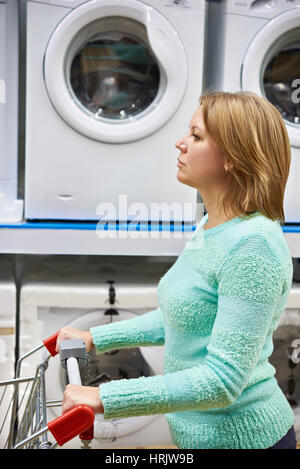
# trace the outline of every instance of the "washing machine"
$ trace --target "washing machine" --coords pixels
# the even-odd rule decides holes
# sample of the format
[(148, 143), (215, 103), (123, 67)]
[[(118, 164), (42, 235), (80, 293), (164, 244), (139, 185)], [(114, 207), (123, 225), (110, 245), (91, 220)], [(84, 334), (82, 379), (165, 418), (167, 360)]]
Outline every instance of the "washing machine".
[(9, 260), (1, 260), (0, 263), (0, 380), (5, 380), (12, 379), (14, 374), (14, 363), (15, 359), (14, 355), (15, 347), (15, 332), (16, 310), (16, 287), (13, 270), (13, 262)]
[[(10, 380), (14, 377), (14, 373), (16, 334), (16, 329), (15, 325), (16, 319), (16, 286), (13, 271), (13, 262), (10, 260), (1, 260), (0, 263), (0, 381), (5, 381)], [(9, 386), (5, 388), (0, 385), (0, 449), (4, 448), (9, 432), (9, 417), (6, 410), (9, 409), (13, 393), (13, 387)]]
[[(269, 360), (276, 370), (275, 376), (279, 385), (289, 402), (295, 414), (295, 429), (298, 443), (300, 440), (300, 282), (293, 282), (287, 302), (286, 308), (282, 315), (278, 326), (273, 335), (273, 342), (274, 348)], [(294, 265), (297, 259), (293, 259)]]
[(18, 188), (17, 184), (18, 162), (18, 42), (19, 38), (18, 29), (18, 0), (1, 0), (0, 3), (0, 222), (13, 221), (21, 221), (23, 213), (23, 201), (18, 200)]
[(207, 16), (208, 20), (207, 65), (205, 80), (205, 88), (233, 92), (241, 90), (251, 91), (269, 100), (279, 111), (284, 119), (289, 136), (292, 152), (292, 158), (290, 172), (285, 193), (284, 208), (286, 223), (300, 223), (300, 187), (299, 182), (300, 164), (300, 0), (291, 1), (283, 0), (227, 0), (209, 2)]
[(202, 90), (203, 57), (205, 28), (205, 0), (27, 0), (27, 68), (25, 186), (25, 218), (30, 219), (117, 220), (194, 222), (196, 215), (197, 191), (177, 181), (177, 151), (174, 146), (176, 139), (186, 131)]
[[(130, 320), (157, 308), (157, 285), (161, 276), (165, 273), (169, 266), (160, 264), (130, 262), (127, 258), (120, 262), (104, 260), (94, 263), (59, 261), (59, 265), (47, 257), (45, 262), (25, 265), (20, 295), (20, 355), (26, 353), (66, 324), (84, 331), (94, 326), (107, 324), (113, 321)], [(163, 414), (104, 420), (103, 415), (95, 415), (93, 448), (169, 447), (173, 445), (167, 422)], [(114, 350), (97, 356), (93, 350), (89, 354), (89, 362), (84, 379), (86, 385), (97, 386), (111, 380), (136, 378), (158, 374), (163, 374), (164, 362), (164, 346), (151, 346)], [(59, 356), (50, 359), (46, 374), (46, 392), (48, 401), (61, 400), (67, 381), (66, 371), (61, 366)], [(32, 376), (37, 364), (45, 358), (42, 351), (23, 361), (21, 376)], [(48, 408), (48, 422), (61, 415), (61, 405)], [(80, 448), (79, 437), (64, 445), (64, 448)]]

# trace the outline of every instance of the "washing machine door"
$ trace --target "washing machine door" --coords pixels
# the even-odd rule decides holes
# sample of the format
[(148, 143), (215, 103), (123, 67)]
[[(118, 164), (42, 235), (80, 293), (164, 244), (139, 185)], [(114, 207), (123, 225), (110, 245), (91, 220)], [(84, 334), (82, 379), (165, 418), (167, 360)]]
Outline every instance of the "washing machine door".
[(299, 385), (300, 375), (300, 369), (299, 364), (300, 360), (299, 353), (300, 315), (300, 310), (287, 308), (281, 316), (279, 325), (273, 334), (273, 339), (274, 349), (269, 359), (270, 363), (274, 366), (276, 371), (275, 376), (279, 386), (289, 402), (293, 410), (295, 417), (295, 429), (299, 437), (300, 425), (300, 389)]
[(112, 143), (128, 142), (140, 139), (153, 133), (168, 121), (175, 112), (181, 101), (185, 90), (187, 77), (187, 61), (183, 45), (176, 31), (169, 21), (155, 9), (141, 1), (131, 0), (95, 0), (77, 7), (65, 16), (54, 31), (48, 43), (44, 59), (44, 80), (49, 97), (54, 107), (66, 123), (81, 134), (95, 140)]
[(300, 8), (294, 8), (284, 13), (280, 14), (263, 26), (247, 49), (243, 62), (241, 77), (241, 88), (244, 90), (249, 90), (268, 99), (280, 112), (286, 124), (291, 144), (296, 147), (300, 147)]

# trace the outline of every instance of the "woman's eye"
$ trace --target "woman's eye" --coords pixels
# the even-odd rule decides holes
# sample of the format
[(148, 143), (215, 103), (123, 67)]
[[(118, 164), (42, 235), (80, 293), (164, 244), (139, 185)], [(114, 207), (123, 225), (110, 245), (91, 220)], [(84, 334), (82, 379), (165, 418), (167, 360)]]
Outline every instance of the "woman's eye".
[(200, 140), (200, 137), (194, 134), (192, 134), (192, 135), (196, 141)]

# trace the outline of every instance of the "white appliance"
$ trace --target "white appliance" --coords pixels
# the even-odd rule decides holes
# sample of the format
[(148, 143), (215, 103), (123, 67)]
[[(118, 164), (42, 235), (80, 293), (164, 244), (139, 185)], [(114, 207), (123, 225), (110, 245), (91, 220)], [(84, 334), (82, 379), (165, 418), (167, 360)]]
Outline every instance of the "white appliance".
[[(32, 349), (43, 340), (67, 324), (79, 329), (86, 330), (93, 326), (104, 324), (114, 321), (130, 319), (157, 308), (157, 285), (161, 276), (166, 272), (170, 265), (141, 262), (133, 263), (128, 258), (118, 261), (83, 262), (57, 261), (46, 257), (45, 261), (25, 266), (20, 296), (20, 339), (21, 355)], [(104, 420), (101, 415), (96, 415), (95, 424), (95, 437), (92, 448), (120, 448), (154, 446), (172, 446), (172, 441), (164, 415), (156, 415)], [(157, 374), (163, 374), (164, 346), (124, 349), (99, 355), (90, 353), (92, 363), (87, 384), (98, 386), (107, 380), (124, 378), (135, 378)], [(61, 399), (66, 383), (65, 371), (60, 364), (59, 356), (50, 359), (46, 375), (46, 385), (47, 399), (52, 400)], [(36, 366), (43, 357), (42, 351), (23, 362), (22, 376), (31, 376)], [(50, 408), (48, 412), (48, 422), (61, 414), (61, 406)], [(80, 448), (80, 440), (76, 438), (64, 446), (64, 448)], [(116, 283), (106, 283), (111, 280)]]
[[(14, 377), (15, 347), (16, 340), (15, 336), (16, 306), (16, 287), (13, 272), (13, 265), (11, 261), (1, 259), (0, 264), (0, 381), (10, 380)], [(13, 394), (13, 389), (10, 385), (4, 392), (4, 387), (0, 387), (0, 449), (4, 447), (9, 431), (9, 418), (5, 416)]]
[(16, 300), (16, 287), (13, 272), (13, 262), (1, 260), (0, 263), (0, 380), (7, 380), (13, 378), (14, 374), (14, 363), (15, 359), (14, 355), (15, 347), (15, 334)]
[(271, 364), (275, 367), (276, 371), (275, 376), (279, 385), (289, 401), (295, 415), (295, 429), (298, 442), (300, 439), (300, 283), (294, 281), (288, 298), (286, 308), (280, 319), (279, 325), (273, 335), (273, 339), (274, 349), (270, 359)]
[(25, 218), (30, 219), (118, 220), (194, 222), (196, 218), (197, 191), (177, 181), (177, 151), (174, 146), (177, 139), (186, 132), (191, 116), (198, 104), (198, 98), (202, 90), (202, 80), (205, 20), (205, 0), (91, 0), (27, 0), (27, 88), (25, 194)]
[(18, 31), (18, 0), (0, 0), (0, 222), (15, 221), (21, 221), (23, 213), (23, 201), (17, 199), (18, 195), (17, 184), (18, 162), (18, 42), (19, 38)]
[(226, 0), (222, 2), (208, 2), (209, 9), (208, 14), (207, 68), (205, 79), (205, 88), (234, 92), (241, 90), (251, 91), (270, 100), (280, 112), (285, 122), (289, 136), (292, 150), (292, 162), (285, 194), (284, 207), (286, 222), (300, 222), (300, 186), (299, 181), (300, 167), (300, 0), (293, 1), (283, 0)]

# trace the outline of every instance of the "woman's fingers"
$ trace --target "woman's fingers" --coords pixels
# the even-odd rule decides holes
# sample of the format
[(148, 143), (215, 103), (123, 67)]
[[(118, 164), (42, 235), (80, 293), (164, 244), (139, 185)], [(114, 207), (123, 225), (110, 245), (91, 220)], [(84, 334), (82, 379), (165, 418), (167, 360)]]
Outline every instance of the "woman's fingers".
[(59, 350), (59, 345), (61, 341), (71, 339), (79, 339), (83, 340), (86, 344), (87, 352), (89, 352), (93, 346), (91, 333), (88, 331), (82, 331), (74, 328), (70, 326), (64, 326), (64, 327), (60, 329), (57, 340), (56, 345), (56, 351), (58, 354)]
[(69, 410), (77, 405), (86, 405), (92, 408), (95, 413), (104, 413), (104, 409), (99, 395), (99, 387), (92, 387), (76, 385), (70, 384), (66, 386), (63, 398), (62, 409), (63, 413)]

